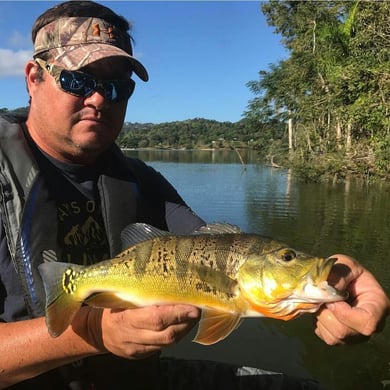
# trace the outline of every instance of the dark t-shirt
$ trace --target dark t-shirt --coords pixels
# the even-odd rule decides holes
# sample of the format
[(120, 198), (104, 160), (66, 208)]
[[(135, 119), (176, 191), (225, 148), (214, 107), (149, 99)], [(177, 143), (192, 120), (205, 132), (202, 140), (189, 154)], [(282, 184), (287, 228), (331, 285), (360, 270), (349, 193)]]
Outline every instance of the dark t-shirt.
[[(100, 175), (111, 169), (120, 169), (120, 167), (109, 167), (110, 163), (104, 157), (93, 167), (65, 163), (54, 160), (35, 148), (34, 153), (43, 175), (47, 177), (46, 184), (49, 190), (50, 196), (54, 199), (57, 211), (57, 235), (58, 247), (62, 249), (56, 255), (58, 261), (87, 265), (109, 258), (110, 251), (101, 211), (101, 205), (97, 183)], [(0, 321), (9, 322), (29, 318), (26, 308), (20, 283), (8, 251), (4, 227), (0, 219)], [(147, 190), (155, 188), (155, 192), (151, 198), (160, 201), (159, 197), (166, 201), (164, 218), (168, 220), (167, 225), (177, 231), (181, 228), (184, 233), (200, 227), (204, 222), (187, 207), (179, 207), (185, 203), (179, 204), (173, 200), (181, 199), (174, 189), (161, 175), (150, 168), (147, 181), (143, 185)], [(148, 194), (140, 194), (134, 182), (134, 187), (138, 197), (148, 197)], [(135, 178), (128, 178), (135, 182)], [(43, 214), (46, 210), (40, 210)], [(161, 194), (156, 197), (156, 193)]]
[[(56, 254), (57, 260), (87, 265), (108, 258), (110, 251), (103, 219), (97, 184), (100, 176), (122, 171), (126, 179), (132, 183), (137, 200), (143, 205), (142, 222), (150, 221), (165, 227), (176, 233), (187, 233), (203, 225), (204, 221), (191, 211), (167, 180), (150, 167), (146, 169), (142, 165), (143, 178), (137, 177), (138, 172), (130, 172), (104, 156), (96, 166), (90, 167), (74, 164), (65, 164), (52, 159), (40, 151), (32, 145), (34, 153), (57, 211), (57, 239), (60, 252)], [(121, 384), (130, 379), (132, 384), (141, 389), (158, 388), (158, 381), (150, 372), (159, 372), (159, 363), (154, 358), (149, 361), (133, 362), (110, 355), (103, 355), (87, 359), (53, 370), (12, 387), (16, 389), (68, 389), (72, 388), (95, 389), (121, 388)], [(23, 291), (8, 249), (5, 231), (0, 214), (0, 322), (13, 322), (30, 318), (23, 296)], [(135, 171), (141, 164), (137, 162), (134, 166)], [(45, 213), (45, 209), (38, 212)], [(157, 214), (154, 210), (160, 210)]]
[(109, 258), (109, 249), (105, 230), (101, 212), (101, 205), (97, 186), (97, 182), (99, 175), (98, 169), (76, 164), (67, 164), (53, 160), (48, 158), (53, 164), (57, 172), (48, 183), (50, 192), (55, 199), (57, 211), (58, 235), (59, 245), (63, 250), (62, 254), (57, 254), (61, 261), (85, 265), (96, 263), (98, 261)]
[[(102, 218), (98, 192), (96, 188), (96, 173), (85, 167), (72, 164), (63, 164), (56, 162), (52, 168), (58, 172), (51, 171), (49, 184), (51, 196), (55, 199), (57, 214), (58, 231), (57, 236), (62, 253), (57, 253), (57, 258), (61, 261), (86, 265), (109, 258), (109, 252), (107, 240)], [(7, 322), (25, 318), (27, 314), (22, 293), (16, 273), (8, 252), (4, 228), (0, 218), (0, 319)], [(47, 160), (45, 164), (51, 163)], [(44, 213), (45, 209), (40, 211)]]

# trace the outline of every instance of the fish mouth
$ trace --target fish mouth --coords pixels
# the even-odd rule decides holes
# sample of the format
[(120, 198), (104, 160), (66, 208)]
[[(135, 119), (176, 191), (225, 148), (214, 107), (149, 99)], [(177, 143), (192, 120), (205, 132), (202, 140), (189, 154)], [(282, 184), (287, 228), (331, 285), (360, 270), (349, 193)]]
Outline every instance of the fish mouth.
[(328, 258), (322, 259), (322, 261), (318, 261), (315, 265), (315, 270), (314, 274), (316, 277), (314, 278), (320, 282), (321, 282), (325, 280), (326, 281), (328, 277), (333, 266), (337, 260), (338, 259), (334, 257), (330, 257)]
[(329, 284), (327, 280), (331, 270), (337, 259), (330, 257), (317, 262), (306, 275), (306, 279), (303, 284), (302, 289), (294, 294), (294, 298), (301, 300), (304, 302), (321, 302), (326, 303), (344, 300), (348, 298), (348, 293), (337, 289)]

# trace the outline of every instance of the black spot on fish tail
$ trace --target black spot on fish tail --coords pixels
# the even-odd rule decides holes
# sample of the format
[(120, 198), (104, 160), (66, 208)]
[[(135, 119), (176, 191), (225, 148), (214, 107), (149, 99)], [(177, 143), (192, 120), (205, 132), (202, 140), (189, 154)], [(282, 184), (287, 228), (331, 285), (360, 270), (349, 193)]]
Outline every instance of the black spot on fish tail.
[(76, 300), (74, 294), (76, 287), (73, 279), (78, 272), (84, 269), (84, 267), (66, 263), (54, 262), (40, 264), (38, 268), (42, 278), (46, 295), (46, 323), (50, 334), (54, 337), (61, 335), (70, 324), (74, 316), (80, 308), (83, 303)]
[(74, 269), (70, 268), (68, 268), (64, 271), (62, 279), (62, 286), (66, 294), (74, 293), (76, 289), (75, 278), (77, 277), (77, 273)]

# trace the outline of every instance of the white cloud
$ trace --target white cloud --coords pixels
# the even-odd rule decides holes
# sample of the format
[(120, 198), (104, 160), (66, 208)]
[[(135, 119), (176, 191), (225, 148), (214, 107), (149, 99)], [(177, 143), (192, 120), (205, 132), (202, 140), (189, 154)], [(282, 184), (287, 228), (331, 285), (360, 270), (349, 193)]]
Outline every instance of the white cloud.
[(24, 67), (26, 63), (32, 56), (32, 52), (29, 50), (22, 50), (14, 51), (7, 49), (0, 49), (0, 77), (11, 76), (19, 76), (24, 74)]
[(11, 35), (8, 39), (8, 41), (9, 45), (16, 48), (17, 47), (29, 47), (32, 45), (31, 36), (32, 35), (28, 34), (23, 35), (18, 31), (13, 31)]

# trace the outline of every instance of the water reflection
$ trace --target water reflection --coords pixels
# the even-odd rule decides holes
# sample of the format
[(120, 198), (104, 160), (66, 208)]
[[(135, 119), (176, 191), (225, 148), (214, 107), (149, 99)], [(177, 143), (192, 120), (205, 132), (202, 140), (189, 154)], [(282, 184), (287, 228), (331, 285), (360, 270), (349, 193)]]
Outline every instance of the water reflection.
[[(390, 252), (390, 208), (389, 187), (385, 185), (369, 185), (355, 183), (330, 185), (307, 183), (294, 179), (287, 170), (274, 169), (253, 163), (257, 157), (249, 153), (243, 157), (247, 163), (245, 171), (235, 152), (191, 152), (161, 151), (156, 154), (150, 151), (131, 153), (147, 161), (167, 177), (196, 212), (208, 221), (224, 221), (236, 224), (246, 231), (257, 232), (286, 242), (295, 248), (325, 256), (341, 252), (349, 254), (357, 258), (371, 270), (390, 295), (390, 274), (387, 257)], [(261, 320), (245, 320), (243, 325), (225, 341), (214, 346), (204, 347), (190, 343), (189, 339), (171, 349), (167, 353), (185, 357), (204, 358), (250, 365), (300, 376), (312, 376), (331, 388), (338, 390), (381, 389), (390, 388), (390, 326), (367, 342), (347, 347), (328, 347), (313, 334), (312, 316), (305, 316), (293, 321), (284, 322), (267, 319)]]
[(142, 150), (126, 150), (128, 155), (137, 157), (145, 161), (166, 162), (197, 163), (209, 163), (240, 164), (242, 159), (245, 163), (254, 163), (258, 162), (257, 153), (251, 150), (243, 150), (235, 152), (231, 150), (216, 150), (212, 149), (191, 151), (182, 151), (167, 149), (164, 150), (148, 149)]

